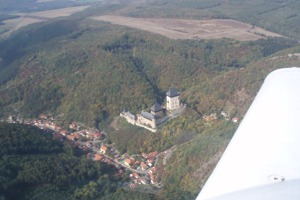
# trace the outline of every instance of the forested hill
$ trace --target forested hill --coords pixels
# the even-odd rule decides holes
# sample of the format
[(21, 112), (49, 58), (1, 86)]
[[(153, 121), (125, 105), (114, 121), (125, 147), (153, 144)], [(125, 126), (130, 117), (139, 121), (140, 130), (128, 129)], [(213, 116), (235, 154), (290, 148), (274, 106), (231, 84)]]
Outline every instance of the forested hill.
[[(215, 94), (210, 94), (206, 92), (220, 87), (212, 84), (215, 78), (225, 73), (247, 67), (247, 65), (270, 55), (282, 49), (298, 45), (293, 40), (282, 38), (276, 38), (264, 39), (252, 42), (240, 42), (228, 39), (200, 41), (186, 40), (171, 40), (164, 37), (119, 26), (115, 26), (87, 19), (62, 19), (28, 27), (18, 32), (6, 40), (0, 43), (0, 80), (2, 84), (1, 91), (0, 107), (2, 114), (11, 112), (16, 109), (26, 117), (37, 116), (42, 113), (58, 114), (64, 113), (66, 121), (74, 120), (83, 122), (92, 126), (98, 126), (100, 122), (116, 115), (125, 108), (134, 112), (148, 108), (156, 102), (163, 103), (165, 93), (169, 87), (176, 87), (183, 92), (183, 100), (202, 114), (209, 113), (214, 110), (222, 110), (225, 102), (230, 98), (231, 91)], [(191, 89), (202, 86), (193, 94)], [(232, 85), (232, 89), (239, 89)], [(47, 31), (52, 29), (57, 31)], [(219, 83), (223, 85), (227, 83)]]
[(85, 156), (81, 157), (76, 155), (71, 147), (53, 138), (52, 134), (41, 130), (37, 128), (25, 125), (0, 123), (0, 199), (61, 199), (127, 199), (131, 198), (146, 199), (154, 199), (151, 195), (125, 191), (119, 188), (118, 183), (121, 179), (114, 176), (118, 169), (113, 168), (105, 163), (94, 162), (85, 158)]

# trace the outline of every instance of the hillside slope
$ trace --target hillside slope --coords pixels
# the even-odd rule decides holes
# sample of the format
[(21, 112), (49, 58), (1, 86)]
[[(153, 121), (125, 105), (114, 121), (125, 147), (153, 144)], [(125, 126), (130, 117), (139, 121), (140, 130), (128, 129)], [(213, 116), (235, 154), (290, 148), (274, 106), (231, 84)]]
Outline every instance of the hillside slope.
[[(267, 74), (277, 68), (299, 66), (300, 56), (300, 48), (298, 43), (288, 38), (270, 38), (249, 42), (241, 42), (229, 39), (211, 40), (172, 40), (159, 35), (102, 22), (91, 20), (86, 12), (72, 17), (57, 19), (23, 28), (6, 40), (0, 42), (0, 119), (6, 119), (9, 114), (17, 114), (26, 118), (36, 117), (41, 114), (47, 114), (51, 116), (61, 116), (60, 123), (66, 127), (72, 121), (82, 122), (89, 126), (104, 129), (108, 132), (108, 139), (117, 144), (120, 149), (131, 153), (140, 152), (163, 151), (174, 146), (174, 152), (169, 158), (167, 166), (161, 165), (161, 179), (165, 184), (158, 196), (164, 199), (190, 199), (195, 197), (225, 148), (237, 126), (230, 121), (225, 121), (220, 115), (221, 111), (230, 112), (231, 116), (242, 118)], [(114, 130), (108, 124), (125, 108), (135, 113), (148, 109), (155, 103), (164, 103), (165, 93), (170, 87), (176, 87), (181, 93), (181, 101), (187, 104), (187, 110), (183, 115), (161, 126), (155, 135), (144, 130), (119, 122), (119, 131)], [(134, 16), (150, 16), (148, 12), (137, 13), (145, 8), (158, 7), (163, 10), (171, 3), (167, 0), (165, 4), (152, 1), (135, 10), (133, 5), (120, 5), (110, 8), (111, 14), (124, 13)], [(218, 120), (207, 122), (202, 117), (216, 112)], [(202, 14), (219, 7), (211, 5), (206, 0), (207, 6)], [(185, 17), (189, 16), (185, 6), (173, 15), (183, 13)], [(108, 12), (94, 8), (91, 13), (97, 15)], [(169, 13), (160, 13), (160, 15), (170, 17)], [(84, 187), (83, 191), (87, 191), (92, 185)], [(190, 9), (193, 9), (194, 2), (190, 1)], [(178, 1), (172, 1), (177, 9)], [(115, 194), (116, 199), (124, 193)], [(234, 1), (227, 1), (233, 7)], [(291, 35), (295, 35), (296, 31), (291, 31)], [(237, 19), (244, 19), (236, 14)], [(162, 11), (158, 9), (153, 14)], [(278, 30), (283, 27), (273, 27)], [(138, 195), (137, 199), (144, 198)], [(259, 21), (264, 19), (259, 17)]]

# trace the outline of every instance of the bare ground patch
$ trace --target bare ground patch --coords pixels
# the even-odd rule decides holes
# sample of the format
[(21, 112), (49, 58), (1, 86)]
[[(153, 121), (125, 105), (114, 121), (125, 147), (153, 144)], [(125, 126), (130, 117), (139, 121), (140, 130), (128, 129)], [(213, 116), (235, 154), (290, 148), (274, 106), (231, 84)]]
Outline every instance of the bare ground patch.
[(235, 39), (241, 41), (246, 41), (257, 40), (264, 37), (282, 37), (282, 36), (263, 29), (262, 28), (254, 27), (248, 24), (241, 22), (229, 19), (220, 19), (198, 20), (177, 19), (149, 18), (134, 18), (130, 17), (107, 15), (103, 16), (94, 17), (92, 18), (96, 20), (109, 22), (113, 24), (116, 24), (151, 32), (165, 36), (171, 39), (213, 39), (228, 38)]

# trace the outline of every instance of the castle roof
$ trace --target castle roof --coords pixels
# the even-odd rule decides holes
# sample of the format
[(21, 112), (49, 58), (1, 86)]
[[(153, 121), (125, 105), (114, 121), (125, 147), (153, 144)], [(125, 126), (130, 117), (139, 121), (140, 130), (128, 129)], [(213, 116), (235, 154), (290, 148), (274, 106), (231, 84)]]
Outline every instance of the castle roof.
[(151, 108), (152, 113), (153, 112), (157, 112), (161, 110), (161, 105), (157, 103), (155, 103)]
[(168, 92), (165, 94), (170, 97), (174, 97), (179, 96), (179, 92), (174, 88), (170, 88)]
[(150, 113), (143, 111), (141, 113), (142, 117), (143, 117), (150, 120), (154, 119), (154, 116)]

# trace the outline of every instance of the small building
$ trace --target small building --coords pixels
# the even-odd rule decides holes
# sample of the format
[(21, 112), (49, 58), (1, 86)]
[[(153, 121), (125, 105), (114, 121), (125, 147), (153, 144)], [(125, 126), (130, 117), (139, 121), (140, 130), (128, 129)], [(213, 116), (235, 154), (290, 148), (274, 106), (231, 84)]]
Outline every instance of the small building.
[(93, 134), (95, 138), (99, 139), (100, 137), (101, 139), (102, 133), (98, 132), (94, 132), (94, 134)]
[(107, 150), (107, 147), (103, 145), (100, 147), (100, 153), (105, 154)]
[(129, 159), (125, 159), (124, 164), (129, 167), (133, 165), (134, 161), (135, 160)]
[(167, 101), (166, 106), (167, 110), (171, 111), (174, 110), (178, 109), (180, 107), (179, 92), (174, 88), (170, 88), (168, 92), (166, 94), (166, 99)]
[(94, 160), (97, 161), (99, 161), (103, 159), (103, 157), (101, 155), (97, 154), (94, 155)]
[(140, 165), (142, 170), (146, 170), (147, 169), (147, 165), (143, 162), (142, 161)]
[(156, 167), (152, 167), (148, 172), (148, 174), (154, 174), (156, 170)]
[(142, 184), (147, 185), (149, 183), (144, 179), (142, 177), (141, 182)]
[(145, 158), (147, 158), (147, 154), (146, 153), (142, 153), (142, 156)]
[(155, 158), (153, 157), (149, 158), (149, 156), (147, 160), (147, 165), (151, 167), (152, 167), (155, 161)]
[(152, 152), (148, 154), (148, 158), (156, 157), (158, 154), (158, 152), (156, 151), (154, 152)]
[(77, 131), (78, 127), (77, 124), (73, 123), (71, 123), (70, 125), (69, 123), (69, 128), (72, 129), (76, 129)]
[(75, 141), (78, 140), (79, 136), (77, 133), (75, 133), (73, 134), (65, 136), (70, 140), (71, 140)]
[(141, 177), (135, 172), (134, 172), (130, 174), (130, 178), (134, 178), (137, 179)]
[(48, 116), (44, 114), (40, 114), (39, 117), (41, 119), (46, 119), (44, 120), (48, 119)]
[(65, 136), (69, 134), (69, 132), (65, 130), (62, 130), (61, 133), (64, 137)]
[(150, 179), (152, 184), (156, 184), (157, 182), (155, 176), (152, 174), (148, 175), (150, 176)]
[(222, 111), (221, 114), (224, 118), (226, 118), (230, 117), (230, 114), (228, 112)]
[(237, 123), (239, 119), (238, 117), (233, 117), (232, 120), (234, 123)]

